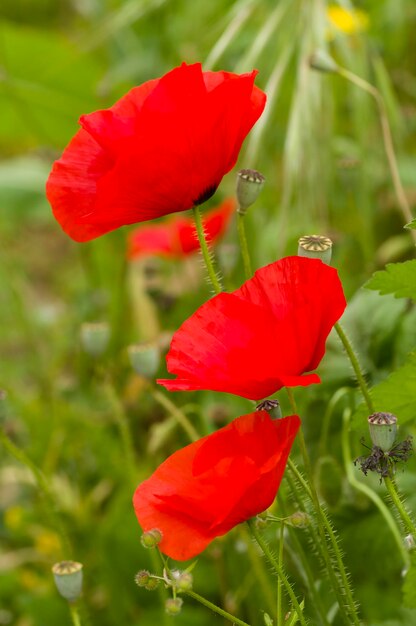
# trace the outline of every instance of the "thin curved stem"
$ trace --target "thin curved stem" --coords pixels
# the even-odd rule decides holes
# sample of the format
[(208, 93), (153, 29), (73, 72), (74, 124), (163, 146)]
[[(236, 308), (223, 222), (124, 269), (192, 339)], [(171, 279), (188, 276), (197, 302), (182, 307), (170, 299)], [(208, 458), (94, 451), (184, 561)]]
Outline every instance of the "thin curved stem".
[(223, 617), (232, 623), (238, 626), (250, 626), (248, 623), (243, 621), (224, 610), (211, 602), (202, 596), (193, 591), (187, 591), (186, 595), (191, 597), (215, 613)]
[(192, 442), (200, 439), (200, 435), (195, 428), (183, 411), (182, 411), (172, 402), (164, 395), (158, 390), (154, 389), (152, 393), (153, 398), (171, 414), (176, 420), (186, 433), (191, 441)]
[(371, 414), (374, 413), (374, 406), (367, 383), (366, 382), (357, 356), (351, 343), (341, 325), (337, 322), (334, 327), (342, 343), (351, 363), (363, 396), (369, 410)]
[[(383, 98), (378, 89), (352, 72), (342, 67), (338, 67), (337, 73), (369, 94), (373, 97), (377, 105), (385, 150), (392, 180), (399, 207), (406, 222), (410, 222), (413, 217), (401, 180), (389, 122)], [(416, 242), (416, 231), (412, 230), (411, 235)]]
[(254, 519), (249, 519), (247, 522), (250, 531), (272, 567), (282, 582), (288, 594), (294, 609), (296, 612), (301, 626), (307, 626), (307, 622), (305, 618), (301, 607), (282, 567), (277, 559), (273, 555), (266, 542), (256, 528), (256, 524)]
[[(277, 582), (277, 626), (284, 626), (284, 618), (282, 604), (282, 581), (279, 575)], [(284, 537), (284, 522), (281, 522), (279, 537), (279, 551), (278, 555), (280, 568), (283, 569), (283, 559)]]
[(394, 504), (399, 514), (406, 532), (411, 534), (416, 539), (416, 528), (399, 495), (394, 479), (389, 477), (385, 477), (384, 482), (389, 493), (390, 497)]
[(199, 207), (193, 207), (193, 212), (197, 234), (203, 257), (210, 281), (217, 295), (222, 291), (222, 286), (218, 276), (215, 270), (213, 261), (205, 237), (204, 228), (199, 208)]
[(239, 237), (240, 245), (243, 261), (246, 280), (252, 277), (252, 269), (246, 234), (244, 221), (245, 217), (241, 212), (237, 212), (237, 228)]

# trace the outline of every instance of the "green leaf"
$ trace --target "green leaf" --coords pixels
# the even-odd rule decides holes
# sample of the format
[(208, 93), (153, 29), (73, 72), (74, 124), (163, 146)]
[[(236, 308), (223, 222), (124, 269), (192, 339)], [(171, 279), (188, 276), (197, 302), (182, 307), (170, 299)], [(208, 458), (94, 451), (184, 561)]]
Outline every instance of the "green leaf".
[(404, 226), (404, 228), (411, 229), (416, 229), (416, 218), (415, 218)]
[[(415, 393), (416, 385), (416, 352), (412, 352), (408, 357), (406, 363), (395, 371), (386, 379), (371, 389), (371, 393), (376, 411), (390, 412), (396, 415), (398, 419), (398, 423), (402, 424), (413, 419), (416, 415), (416, 397)], [(368, 409), (365, 404), (361, 404), (353, 417), (353, 423), (355, 428), (360, 427), (368, 415)]]
[(411, 298), (416, 300), (416, 260), (411, 260), (401, 263), (392, 263), (386, 265), (386, 269), (375, 273), (372, 277), (365, 285), (366, 288), (379, 291), (381, 295), (392, 293), (397, 298)]

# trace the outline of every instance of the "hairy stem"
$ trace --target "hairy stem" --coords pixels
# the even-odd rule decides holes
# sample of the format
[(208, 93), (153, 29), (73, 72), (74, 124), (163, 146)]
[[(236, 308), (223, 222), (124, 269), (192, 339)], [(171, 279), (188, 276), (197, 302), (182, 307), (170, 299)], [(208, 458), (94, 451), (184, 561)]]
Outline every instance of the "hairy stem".
[(200, 211), (198, 207), (194, 207), (193, 212), (197, 234), (201, 249), (204, 261), (212, 287), (217, 295), (222, 291), (222, 286), (218, 276), (215, 270), (213, 260), (209, 250), (205, 235)]
[(300, 605), (293, 590), (292, 586), (289, 582), (285, 573), (278, 560), (274, 556), (270, 550), (266, 542), (258, 531), (254, 518), (247, 521), (251, 533), (254, 538), (263, 552), (266, 558), (282, 582), (290, 599), (294, 609), (297, 614), (299, 621), (302, 626), (307, 626), (307, 623)]
[(208, 608), (215, 613), (223, 617), (232, 623), (238, 626), (250, 626), (248, 623), (243, 621), (229, 613), (193, 591), (187, 591), (185, 594), (193, 598), (200, 603)]

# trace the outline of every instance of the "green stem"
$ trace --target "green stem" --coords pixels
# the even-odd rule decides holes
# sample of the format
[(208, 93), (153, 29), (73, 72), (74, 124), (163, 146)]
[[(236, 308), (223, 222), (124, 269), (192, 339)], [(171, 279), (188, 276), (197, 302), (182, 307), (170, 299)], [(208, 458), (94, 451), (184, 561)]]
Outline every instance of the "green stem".
[[(284, 616), (282, 606), (282, 581), (280, 575), (277, 580), (277, 626), (284, 626)], [(279, 567), (283, 570), (283, 558), (284, 536), (284, 522), (281, 522), (279, 537), (279, 551), (278, 555), (279, 563)]]
[(200, 439), (200, 435), (195, 428), (183, 411), (182, 411), (172, 402), (167, 397), (157, 390), (153, 390), (152, 393), (153, 398), (171, 414), (176, 420), (186, 433), (191, 441), (192, 442)]
[(80, 618), (79, 613), (76, 606), (73, 604), (69, 603), (69, 607), (71, 618), (73, 625), (74, 626), (81, 626), (81, 622)]
[(251, 537), (246, 528), (242, 525), (242, 530), (247, 541), (248, 554), (256, 580), (260, 583), (260, 587), (268, 606), (268, 609), (273, 613), (275, 609), (275, 603), (274, 588), (272, 588), (272, 583), (266, 573), (264, 566), (264, 562), (256, 547), (251, 541)]
[[(384, 101), (380, 93), (374, 86), (345, 68), (339, 67), (337, 71), (338, 74), (372, 96), (377, 104), (384, 146), (398, 204), (406, 222), (410, 222), (413, 217), (401, 180), (390, 127)], [(411, 230), (411, 234), (416, 241), (416, 231)]]
[(337, 322), (334, 327), (341, 341), (348, 356), (355, 373), (359, 385), (363, 396), (369, 410), (371, 414), (374, 413), (374, 405), (366, 382), (357, 356), (345, 332), (339, 323)]
[(55, 500), (46, 478), (42, 471), (36, 465), (27, 455), (22, 449), (18, 448), (0, 428), (0, 440), (11, 455), (19, 462), (26, 466), (31, 472), (35, 479), (39, 489), (43, 496), (51, 523), (60, 536), (62, 553), (68, 558), (72, 555), (72, 549), (69, 538), (61, 520)]
[(215, 613), (223, 617), (232, 623), (238, 626), (250, 626), (248, 623), (243, 621), (229, 613), (193, 591), (187, 591), (186, 594), (194, 599)]
[(278, 561), (271, 552), (266, 542), (260, 534), (257, 529), (255, 520), (253, 518), (246, 521), (254, 538), (263, 552), (266, 558), (281, 580), (290, 598), (292, 604), (298, 616), (301, 626), (308, 626), (301, 607), (283, 569)]
[[(310, 555), (306, 555), (302, 544), (297, 535), (297, 531), (289, 525), (287, 526), (291, 542), (294, 546), (296, 553), (300, 559), (300, 574), (306, 578), (307, 587), (310, 594), (312, 604), (320, 616), (321, 622), (324, 626), (330, 626), (326, 614), (323, 604), (316, 587), (316, 581), (310, 565)], [(301, 511), (302, 509), (302, 503), (298, 498), (292, 477), (287, 472), (286, 479), (294, 499)], [(320, 549), (321, 544), (320, 539), (313, 524), (308, 527), (314, 545), (316, 549)], [(285, 515), (286, 510), (282, 500), (279, 500), (279, 507)]]
[(386, 487), (393, 502), (399, 514), (405, 529), (405, 533), (410, 533), (416, 539), (416, 528), (400, 497), (395, 483), (393, 479), (389, 477), (385, 477), (384, 480)]
[[(335, 575), (332, 580), (336, 583), (338, 590), (334, 589), (337, 595), (341, 612), (344, 607), (344, 602), (342, 602), (342, 595), (345, 594), (345, 601), (348, 612), (355, 626), (360, 626), (360, 622), (350, 586), (347, 573), (343, 561), (341, 551), (331, 524), (325, 510), (321, 507), (313, 478), (312, 468), (307, 450), (302, 427), (298, 432), (298, 439), (306, 474), (309, 484), (302, 478), (301, 484), (306, 490), (313, 504), (317, 516), (319, 533), (323, 544), (323, 547), (327, 545), (327, 536), (334, 555), (342, 585), (341, 590)], [(296, 403), (291, 389), (286, 388), (292, 411), (297, 414)], [(327, 553), (325, 559), (328, 566), (332, 568), (331, 560), (328, 551), (324, 548), (323, 553)], [(289, 459), (291, 469), (295, 464)]]
[(211, 283), (217, 295), (222, 291), (222, 286), (216, 273), (211, 255), (205, 237), (204, 228), (199, 208), (197, 207), (193, 207), (193, 213), (198, 237), (204, 261), (209, 277)]
[(237, 228), (240, 242), (240, 246), (243, 260), (244, 268), (246, 279), (250, 279), (253, 273), (252, 269), (249, 251), (247, 241), (245, 227), (244, 218), (245, 216), (239, 212), (237, 212)]

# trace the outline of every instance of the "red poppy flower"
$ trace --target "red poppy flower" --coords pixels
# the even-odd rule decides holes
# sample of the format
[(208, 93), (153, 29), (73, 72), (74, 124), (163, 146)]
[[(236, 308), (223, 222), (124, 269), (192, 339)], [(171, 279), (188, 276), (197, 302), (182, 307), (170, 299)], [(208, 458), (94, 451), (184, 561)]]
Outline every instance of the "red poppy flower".
[(82, 127), (69, 144), (60, 159), (55, 162), (47, 183), (47, 195), (56, 218), (66, 232), (77, 241), (89, 240), (121, 226), (152, 219), (168, 214), (189, 209), (203, 202), (213, 194), (224, 176), (235, 165), (243, 140), (264, 110), (266, 95), (253, 84), (257, 71), (241, 75), (224, 72), (202, 72), (201, 64), (183, 65), (160, 77), (133, 89), (109, 109), (82, 116), (80, 122)]
[[(160, 255), (175, 258), (183, 257), (200, 249), (195, 226), (193, 219), (179, 216), (174, 216), (166, 222), (149, 226), (140, 226), (129, 234), (128, 257), (134, 259), (150, 255)], [(208, 242), (213, 244), (223, 235), (227, 228), (236, 205), (235, 200), (231, 198), (226, 200), (219, 206), (207, 212), (203, 218), (204, 228)]]
[(303, 375), (315, 369), (324, 355), (326, 339), (335, 322), (341, 317), (346, 305), (341, 283), (336, 270), (318, 260), (295, 256), (284, 258), (261, 269), (239, 289), (231, 293), (221, 293), (204, 304), (174, 333), (167, 359), (168, 372), (178, 375), (176, 379), (166, 379), (157, 381), (171, 391), (205, 389), (231, 393), (255, 400), (267, 397), (284, 386), (304, 386), (321, 381), (316, 374)]
[(163, 537), (159, 547), (163, 553), (176, 560), (186, 560), (200, 553), (215, 537), (223, 535), (236, 525), (267, 509), (273, 502), (281, 481), (289, 453), (300, 424), (300, 418), (296, 415), (273, 421), (267, 412), (259, 411), (238, 418), (225, 427), (195, 442), (176, 452), (160, 465), (151, 477), (138, 486), (133, 499), (136, 516), (144, 531), (156, 528), (162, 532)]

